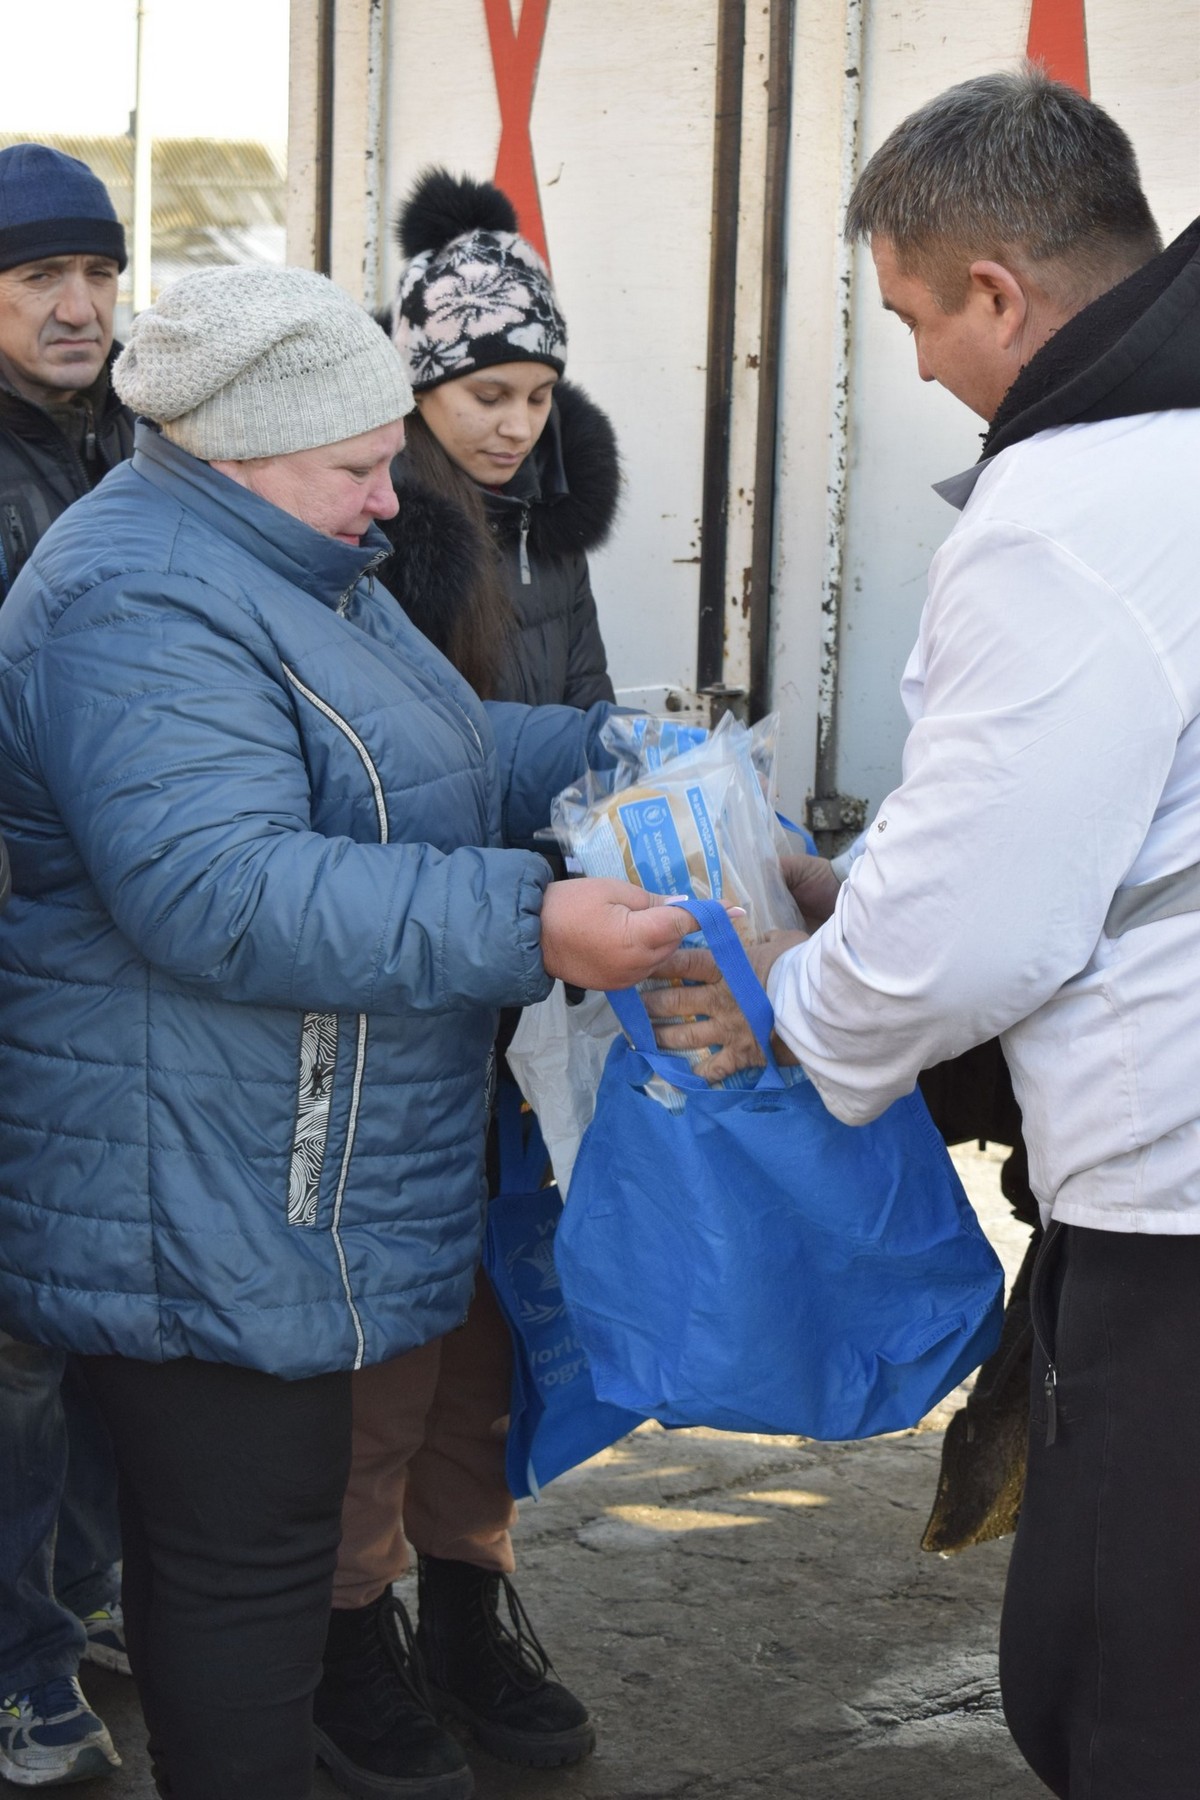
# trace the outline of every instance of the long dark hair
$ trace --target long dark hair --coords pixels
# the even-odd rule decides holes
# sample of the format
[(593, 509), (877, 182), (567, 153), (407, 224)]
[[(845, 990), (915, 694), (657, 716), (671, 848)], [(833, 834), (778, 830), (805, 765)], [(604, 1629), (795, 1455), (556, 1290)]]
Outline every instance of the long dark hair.
[(406, 420), (406, 449), (404, 456), (414, 482), (453, 504), (464, 517), (474, 548), (475, 577), (464, 582), (451, 607), (406, 606), (415, 624), (427, 636), (483, 699), (492, 697), (508, 640), (516, 626), (508, 595), (500, 552), (487, 520), (483, 497), (476, 483), (454, 463), (416, 409)]

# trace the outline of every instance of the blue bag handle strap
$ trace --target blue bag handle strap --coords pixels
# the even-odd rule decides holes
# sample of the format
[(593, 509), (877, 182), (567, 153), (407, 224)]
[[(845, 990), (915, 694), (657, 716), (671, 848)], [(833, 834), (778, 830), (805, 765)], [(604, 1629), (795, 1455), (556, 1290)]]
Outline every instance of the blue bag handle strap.
[[(687, 909), (697, 919), (710, 951), (737, 1004), (741, 1008), (767, 1061), (759, 1085), (772, 1088), (785, 1086), (771, 1046), (774, 1018), (772, 1006), (752, 967), (724, 906), (716, 900), (688, 898)], [(620, 1024), (633, 1046), (671, 1085), (697, 1091), (707, 1090), (710, 1084), (690, 1071), (680, 1053), (659, 1051), (645, 1004), (636, 989), (612, 990), (607, 995)]]
[(525, 1117), (521, 1090), (513, 1080), (502, 1077), (497, 1084), (496, 1100), (499, 1158), (499, 1194), (517, 1194), (535, 1191), (541, 1187), (548, 1157), (536, 1115), (531, 1112)]
[(787, 831), (800, 837), (805, 844), (806, 852), (814, 857), (819, 854), (815, 838), (805, 827), (794, 822), (776, 808), (775, 816), (782, 827)]

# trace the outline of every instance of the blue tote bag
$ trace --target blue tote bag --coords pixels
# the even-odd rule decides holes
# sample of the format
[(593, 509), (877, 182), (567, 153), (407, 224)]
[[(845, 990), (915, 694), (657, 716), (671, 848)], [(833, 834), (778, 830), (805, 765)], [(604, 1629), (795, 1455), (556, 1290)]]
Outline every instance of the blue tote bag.
[[(609, 995), (631, 1041), (618, 1037), (605, 1065), (594, 1118), (580, 1149), (555, 1252), (564, 1294), (601, 1398), (672, 1424), (847, 1440), (911, 1426), (996, 1347), (1002, 1318), (1003, 1275), (918, 1092), (903, 1098), (869, 1126), (849, 1127), (833, 1117), (800, 1071), (781, 1071), (770, 1050), (771, 1006), (722, 907), (710, 901), (689, 902), (709, 945), (768, 1060), (754, 1087), (710, 1088), (680, 1056), (658, 1051), (645, 1009), (636, 993)], [(683, 1091), (681, 1109), (672, 1112), (645, 1089), (656, 1074)]]
[(635, 1429), (646, 1416), (597, 1399), (584, 1351), (568, 1317), (555, 1266), (553, 1245), (564, 1207), (557, 1185), (541, 1186), (549, 1162), (535, 1115), (523, 1112), (520, 1092), (511, 1081), (501, 1080), (497, 1096), (500, 1191), (489, 1203), (483, 1264), (509, 1326), (513, 1347), (513, 1372), (506, 1454), (506, 1481), (515, 1498), (536, 1495), (543, 1485)]

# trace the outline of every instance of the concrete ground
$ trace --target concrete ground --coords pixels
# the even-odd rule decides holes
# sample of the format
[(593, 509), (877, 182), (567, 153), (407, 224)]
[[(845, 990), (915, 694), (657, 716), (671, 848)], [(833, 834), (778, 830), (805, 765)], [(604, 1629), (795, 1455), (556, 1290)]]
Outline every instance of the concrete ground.
[[(473, 1755), (479, 1800), (1027, 1800), (1046, 1794), (1009, 1741), (1000, 1712), (995, 1647), (1009, 1543), (991, 1543), (951, 1559), (923, 1554), (918, 1544), (933, 1497), (944, 1421), (959, 1394), (915, 1432), (863, 1443), (837, 1445), (647, 1427), (553, 1485), (539, 1504), (524, 1503), (518, 1541), (520, 1592), (564, 1679), (588, 1700), (599, 1730), (597, 1755), (574, 1771), (522, 1771)], [(108, 1800), (153, 1800), (135, 1691), (119, 1677), (90, 1670), (84, 1683), (125, 1758), (124, 1770), (94, 1789)], [(1026, 1240), (997, 1192), (1000, 1152), (955, 1152), (969, 1190), (1012, 1275)], [(338, 1792), (321, 1772), (312, 1800), (330, 1800)]]

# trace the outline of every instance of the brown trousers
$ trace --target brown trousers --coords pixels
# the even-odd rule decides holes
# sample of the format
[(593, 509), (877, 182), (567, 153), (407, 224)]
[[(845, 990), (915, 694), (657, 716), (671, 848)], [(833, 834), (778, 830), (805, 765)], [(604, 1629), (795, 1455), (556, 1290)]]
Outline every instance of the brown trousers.
[(342, 1534), (334, 1585), (334, 1608), (347, 1609), (370, 1605), (409, 1565), (409, 1550), (506, 1573), (515, 1569), (510, 1533), (517, 1512), (503, 1472), (511, 1377), (511, 1345), (508, 1330), (486, 1278), (480, 1271), (465, 1323), (457, 1330), (390, 1361), (353, 1373), (353, 1441), (351, 1471), (342, 1511)]

